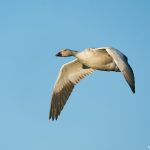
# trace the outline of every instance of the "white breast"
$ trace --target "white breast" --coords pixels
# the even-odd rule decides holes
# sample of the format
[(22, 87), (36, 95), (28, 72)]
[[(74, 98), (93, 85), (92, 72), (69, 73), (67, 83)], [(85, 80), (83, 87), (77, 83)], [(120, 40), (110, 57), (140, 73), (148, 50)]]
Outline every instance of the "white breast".
[(114, 67), (114, 63), (115, 64), (113, 59), (112, 58), (106, 51), (107, 50), (102, 50), (104, 49), (97, 51), (98, 50), (93, 48), (89, 48), (87, 49), (86, 49), (83, 51), (77, 54), (77, 56), (76, 56), (81, 63), (85, 65), (94, 69), (102, 70), (106, 70), (110, 68), (107, 67), (111, 65), (112, 67), (112, 62)]

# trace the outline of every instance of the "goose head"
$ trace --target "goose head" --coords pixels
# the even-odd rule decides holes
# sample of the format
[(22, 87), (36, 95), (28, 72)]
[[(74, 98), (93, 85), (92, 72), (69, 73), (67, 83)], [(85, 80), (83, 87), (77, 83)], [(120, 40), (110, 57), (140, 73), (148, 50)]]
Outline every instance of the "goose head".
[(67, 57), (72, 56), (76, 55), (74, 54), (78, 52), (76, 51), (75, 51), (68, 49), (63, 49), (57, 53), (56, 56), (63, 57)]

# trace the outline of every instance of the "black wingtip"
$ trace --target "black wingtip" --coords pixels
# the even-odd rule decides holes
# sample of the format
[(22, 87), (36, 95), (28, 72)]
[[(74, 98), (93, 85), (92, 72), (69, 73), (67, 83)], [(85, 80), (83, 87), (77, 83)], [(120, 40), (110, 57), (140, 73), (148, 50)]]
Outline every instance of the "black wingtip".
[(134, 95), (135, 93), (135, 81), (133, 76), (133, 83), (131, 84), (130, 82), (129, 85), (133, 93)]
[(135, 83), (132, 85), (129, 84), (130, 87), (134, 95), (135, 93)]
[(133, 85), (129, 83), (128, 83), (133, 94), (135, 94), (135, 85)]
[(51, 121), (57, 120), (58, 116), (53, 116), (49, 115), (49, 120), (53, 120)]
[(132, 89), (133, 94), (135, 94), (135, 89), (136, 88)]

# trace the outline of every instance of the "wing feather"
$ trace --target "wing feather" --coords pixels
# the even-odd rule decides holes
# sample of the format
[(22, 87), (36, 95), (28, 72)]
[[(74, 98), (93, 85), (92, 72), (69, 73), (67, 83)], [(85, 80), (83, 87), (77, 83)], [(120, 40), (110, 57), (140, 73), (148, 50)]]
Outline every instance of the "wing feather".
[(134, 94), (135, 92), (135, 80), (133, 71), (131, 67), (128, 63), (128, 61), (127, 57), (118, 50), (114, 48), (106, 48), (106, 50), (109, 54), (114, 60), (116, 64), (120, 70), (123, 74), (132, 91)]
[(76, 59), (76, 60), (70, 62), (62, 66), (62, 67), (59, 74), (55, 84), (52, 96), (50, 109), (49, 118), (50, 120), (52, 117), (52, 120), (57, 119), (61, 112), (73, 89), (75, 85), (76, 84), (83, 78), (87, 75), (93, 72), (95, 70), (91, 68), (83, 68), (82, 64)]

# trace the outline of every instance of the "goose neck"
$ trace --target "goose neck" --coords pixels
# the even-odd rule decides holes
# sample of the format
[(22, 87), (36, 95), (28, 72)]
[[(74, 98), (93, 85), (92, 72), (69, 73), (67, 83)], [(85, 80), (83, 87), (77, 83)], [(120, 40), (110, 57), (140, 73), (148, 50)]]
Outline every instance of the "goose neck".
[(74, 50), (71, 51), (72, 55), (72, 56), (76, 56), (79, 52)]

